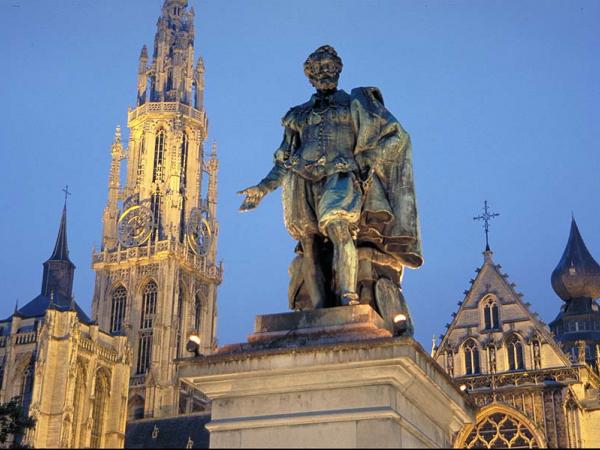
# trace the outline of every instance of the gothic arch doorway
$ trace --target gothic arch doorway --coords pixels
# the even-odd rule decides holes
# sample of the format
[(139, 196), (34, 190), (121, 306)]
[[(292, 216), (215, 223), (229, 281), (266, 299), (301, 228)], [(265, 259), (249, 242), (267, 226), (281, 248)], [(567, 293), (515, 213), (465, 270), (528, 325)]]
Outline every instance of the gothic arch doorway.
[(465, 427), (458, 435), (454, 443), (454, 448), (484, 448), (488, 449), (501, 448), (511, 448), (515, 449), (530, 448), (545, 448), (546, 444), (544, 436), (537, 428), (533, 422), (517, 410), (502, 404), (495, 403), (480, 410), (476, 417), (476, 423)]

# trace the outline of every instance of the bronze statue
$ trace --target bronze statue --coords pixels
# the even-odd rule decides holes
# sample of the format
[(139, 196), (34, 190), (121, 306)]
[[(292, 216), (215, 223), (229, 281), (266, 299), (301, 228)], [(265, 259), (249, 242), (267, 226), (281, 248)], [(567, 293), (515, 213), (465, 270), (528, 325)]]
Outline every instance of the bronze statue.
[(261, 182), (238, 193), (246, 196), (239, 210), (247, 211), (256, 207), (267, 193), (282, 185), (285, 226), (291, 236), (299, 242), (296, 248), (297, 256), (290, 265), (289, 307), (297, 310), (343, 305), (372, 304), (390, 324), (397, 313), (408, 314), (400, 288), (404, 265), (415, 269), (422, 264), (420, 237), (414, 190), (410, 139), (399, 123), (384, 106), (382, 95), (377, 88), (365, 87), (353, 89), (350, 94), (336, 88), (343, 63), (332, 46), (322, 46), (309, 56), (304, 64), (304, 72), (317, 91), (308, 102), (290, 109), (283, 119), (284, 139), (274, 156), (274, 166)]

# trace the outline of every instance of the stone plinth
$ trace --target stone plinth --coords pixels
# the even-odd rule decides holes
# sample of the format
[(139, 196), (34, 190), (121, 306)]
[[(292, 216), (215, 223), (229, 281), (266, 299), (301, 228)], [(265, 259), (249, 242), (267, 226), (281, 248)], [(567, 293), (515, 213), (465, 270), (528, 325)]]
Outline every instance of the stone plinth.
[[(248, 343), (224, 347), (219, 353), (205, 358), (193, 358), (180, 362), (179, 370), (182, 381), (204, 392), (212, 401), (212, 419), (208, 425), (211, 448), (284, 447), (341, 447), (348, 448), (371, 447), (403, 448), (410, 447), (451, 447), (453, 435), (465, 424), (473, 421), (473, 413), (464, 396), (457, 390), (448, 376), (411, 337), (394, 338), (381, 328), (381, 319), (369, 306), (343, 307), (339, 315), (326, 310), (257, 317), (255, 332)], [(358, 339), (360, 329), (365, 331), (363, 339)]]
[(280, 347), (304, 345), (314, 343), (324, 344), (330, 342), (338, 343), (371, 338), (391, 337), (391, 333), (384, 328), (384, 321), (370, 305), (357, 305), (350, 307), (339, 307), (322, 309), (311, 311), (294, 312), (257, 316), (255, 323), (255, 332), (249, 336), (248, 341), (255, 349), (261, 346)]

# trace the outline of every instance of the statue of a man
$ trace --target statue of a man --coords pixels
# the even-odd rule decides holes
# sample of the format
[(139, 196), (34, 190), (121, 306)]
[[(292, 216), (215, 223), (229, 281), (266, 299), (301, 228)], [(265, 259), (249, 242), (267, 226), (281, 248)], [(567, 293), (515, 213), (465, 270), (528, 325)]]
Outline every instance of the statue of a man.
[(282, 185), (285, 226), (291, 236), (299, 242), (296, 250), (298, 255), (290, 268), (290, 306), (294, 309), (319, 308), (329, 306), (379, 303), (376, 291), (380, 291), (380, 297), (390, 296), (388, 288), (375, 286), (382, 277), (397, 287), (399, 296), (403, 266), (419, 267), (422, 263), (412, 170), (410, 139), (398, 122), (385, 108), (378, 88), (356, 88), (349, 94), (337, 88), (342, 62), (333, 48), (327, 45), (319, 48), (306, 59), (303, 70), (317, 91), (308, 102), (292, 108), (283, 118), (284, 139), (274, 156), (274, 166), (261, 182), (240, 192), (246, 197), (239, 210), (245, 211), (255, 208), (266, 194)]

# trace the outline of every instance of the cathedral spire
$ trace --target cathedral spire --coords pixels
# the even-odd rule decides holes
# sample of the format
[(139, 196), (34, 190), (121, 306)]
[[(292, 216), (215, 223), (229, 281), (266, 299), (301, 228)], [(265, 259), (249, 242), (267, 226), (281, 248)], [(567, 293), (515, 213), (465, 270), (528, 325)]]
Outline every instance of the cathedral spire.
[(142, 68), (145, 68), (144, 53), (140, 56), (140, 65), (138, 85), (138, 106), (147, 101), (142, 92), (145, 92), (145, 79), (150, 78), (150, 102), (180, 102), (190, 106), (194, 98), (193, 93), (194, 75), (194, 12), (188, 9), (188, 0), (164, 0), (161, 15), (158, 20), (154, 43), (153, 60), (147, 72)]
[(55, 303), (62, 305), (63, 303), (69, 304), (71, 299), (75, 266), (69, 258), (69, 253), (67, 241), (67, 218), (66, 197), (68, 194), (68, 188), (65, 192), (65, 202), (63, 209), (57, 237), (53, 252), (49, 259), (43, 265), (44, 269), (43, 276), (41, 294), (47, 297), (52, 296)]
[(594, 299), (600, 297), (600, 266), (594, 259), (589, 252), (582, 238), (574, 217), (572, 217), (570, 233), (566, 247), (558, 264), (551, 275), (551, 281), (553, 289), (561, 299), (568, 302), (573, 299), (582, 298), (590, 298)]
[(66, 199), (65, 204), (63, 208), (59, 229), (53, 252), (49, 259), (50, 260), (62, 261), (66, 261), (70, 262), (69, 255), (67, 239), (66, 206)]

